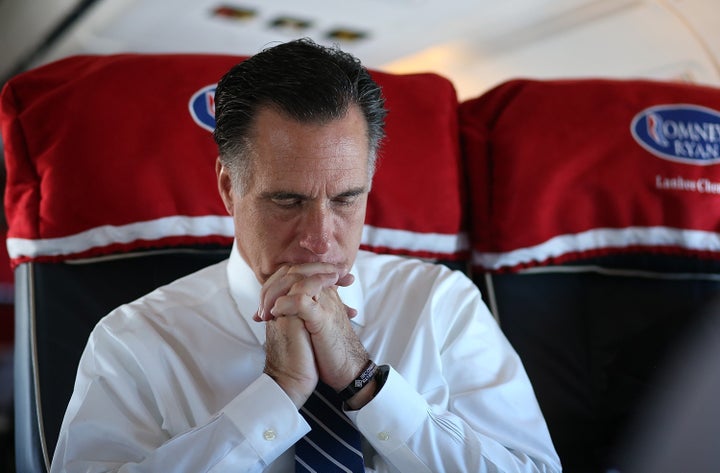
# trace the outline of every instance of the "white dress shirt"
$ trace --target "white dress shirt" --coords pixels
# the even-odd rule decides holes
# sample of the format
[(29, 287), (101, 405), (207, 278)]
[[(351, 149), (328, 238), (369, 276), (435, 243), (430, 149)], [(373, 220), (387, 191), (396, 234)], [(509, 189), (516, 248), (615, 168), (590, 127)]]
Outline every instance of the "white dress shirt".
[[(260, 284), (234, 247), (229, 259), (176, 281), (112, 312), (94, 328), (81, 360), (73, 394), (64, 419), (52, 466), (51, 472), (293, 472), (294, 445), (310, 428), (291, 401), (273, 380), (263, 373), (265, 325), (251, 320), (259, 305)], [(390, 366), (390, 375), (378, 395), (362, 409), (347, 413), (364, 437), (363, 448), (368, 472), (558, 472), (561, 466), (523, 366), (482, 301), (478, 290), (466, 276), (436, 264), (360, 251), (353, 270), (356, 280), (350, 287), (338, 289), (344, 302), (359, 311), (352, 323), (373, 361)]]

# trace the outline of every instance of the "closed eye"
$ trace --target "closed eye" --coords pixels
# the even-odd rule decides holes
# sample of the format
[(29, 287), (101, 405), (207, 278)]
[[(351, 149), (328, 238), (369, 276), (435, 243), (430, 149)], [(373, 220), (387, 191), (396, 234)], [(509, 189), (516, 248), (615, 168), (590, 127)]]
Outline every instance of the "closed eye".
[(279, 193), (273, 195), (269, 197), (270, 201), (279, 207), (284, 208), (294, 208), (302, 205), (306, 199), (300, 195), (289, 193)]
[[(311, 198), (301, 194), (289, 192), (272, 192), (263, 194), (263, 199), (270, 202), (279, 208), (284, 209), (293, 209), (302, 207)], [(348, 207), (353, 205), (358, 201), (361, 196), (368, 192), (363, 188), (356, 188), (332, 197), (331, 204), (343, 207)]]
[(340, 205), (347, 206), (351, 205), (357, 201), (359, 196), (357, 195), (350, 195), (352, 196), (347, 196), (337, 197), (333, 199), (333, 203)]
[(366, 192), (364, 188), (359, 188), (348, 191), (338, 195), (333, 198), (333, 203), (341, 205), (351, 205), (355, 203), (359, 198), (362, 195)]

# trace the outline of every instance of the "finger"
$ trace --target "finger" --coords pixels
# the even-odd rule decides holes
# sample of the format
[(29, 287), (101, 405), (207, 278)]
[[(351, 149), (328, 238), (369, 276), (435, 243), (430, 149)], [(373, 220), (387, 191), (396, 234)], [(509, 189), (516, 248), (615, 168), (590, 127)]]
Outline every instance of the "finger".
[(295, 284), (305, 278), (302, 274), (292, 274), (286, 272), (281, 276), (272, 280), (269, 279), (263, 286), (260, 296), (260, 302), (257, 316), (262, 320), (268, 320), (272, 318), (271, 310), (278, 298), (287, 294)]
[(285, 295), (281, 295), (276, 298), (270, 312), (274, 317), (300, 314), (305, 313), (317, 305), (321, 294), (324, 289), (328, 289), (334, 287), (337, 280), (337, 273), (331, 273), (329, 274), (315, 274), (304, 278), (296, 282)]
[(302, 294), (296, 294), (292, 295), (286, 295), (278, 298), (270, 311), (271, 315), (276, 318), (297, 316), (304, 319), (312, 310), (312, 309), (319, 304), (309, 296)]
[(268, 290), (276, 285), (279, 280), (286, 276), (289, 270), (289, 266), (281, 266), (266, 280), (261, 289), (260, 296), (259, 306), (257, 311), (253, 318), (256, 321), (264, 321), (269, 314), (269, 307), (264, 302), (266, 299)]
[[(280, 298), (276, 301), (275, 305), (271, 311), (274, 317), (293, 316), (297, 316), (313, 324), (317, 322), (314, 317), (310, 317), (303, 314), (309, 314), (319, 305), (318, 301), (306, 295), (298, 294), (290, 296), (285, 296)], [(358, 311), (350, 306), (343, 304), (347, 318), (352, 319), (358, 315)]]
[(336, 283), (337, 286), (341, 286), (346, 287), (350, 286), (355, 280), (355, 277), (350, 273), (346, 273), (340, 277)]
[(292, 265), (288, 265), (288, 272), (302, 274), (306, 276), (318, 273), (331, 273), (346, 274), (347, 272), (345, 265), (322, 262), (317, 262), (315, 263), (307, 263)]
[(324, 331), (326, 327), (331, 327), (341, 322), (337, 319), (344, 316), (350, 317), (345, 305), (341, 301), (337, 300), (334, 304), (330, 303), (325, 308), (322, 304), (306, 294), (294, 294), (283, 296), (278, 298), (272, 311), (277, 320), (284, 318), (295, 318), (304, 321), (306, 330), (311, 334), (316, 334)]
[(289, 295), (300, 294), (305, 294), (311, 297), (317, 296), (325, 289), (331, 288), (335, 287), (338, 277), (338, 273), (318, 273), (303, 278), (294, 283), (287, 292)]
[[(291, 292), (296, 293), (305, 293), (311, 296), (317, 295), (323, 287), (329, 287), (335, 284), (338, 277), (335, 265), (321, 263), (293, 266), (285, 265), (270, 277), (263, 286), (260, 297), (260, 305), (255, 319), (268, 320), (273, 318), (271, 310), (278, 298)], [(315, 270), (330, 270), (324, 273), (316, 273)]]
[(306, 264), (290, 265), (288, 272), (293, 273), (302, 274), (308, 276), (318, 273), (338, 273), (338, 279), (336, 285), (345, 287), (351, 285), (355, 279), (353, 275), (349, 273), (349, 267), (343, 264), (325, 263), (308, 263)]
[(313, 286), (317, 280), (311, 279), (309, 287), (297, 287), (296, 292), (305, 293), (316, 298), (322, 288), (329, 287), (333, 285), (348, 286), (353, 283), (355, 277), (347, 272), (346, 266), (319, 262), (294, 265), (284, 265), (268, 278), (261, 291), (259, 309), (253, 317), (255, 321), (269, 320), (273, 318), (272, 309), (277, 298), (289, 293), (296, 284), (304, 281), (306, 277), (310, 277), (319, 274), (324, 274), (320, 288)]

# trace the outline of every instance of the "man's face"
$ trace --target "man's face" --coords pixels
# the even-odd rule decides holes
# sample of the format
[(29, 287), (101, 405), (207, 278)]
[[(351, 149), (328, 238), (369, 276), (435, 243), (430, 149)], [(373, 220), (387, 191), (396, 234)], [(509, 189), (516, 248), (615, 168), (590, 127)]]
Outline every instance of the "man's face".
[(229, 213), (233, 216), (237, 245), (240, 252), (262, 284), (282, 265), (321, 262), (335, 263), (342, 275), (352, 266), (360, 243), (370, 183), (368, 173), (368, 147), (365, 120), (359, 109), (353, 105), (345, 117), (322, 125), (299, 123), (269, 108), (262, 108), (256, 118), (252, 142), (254, 151), (249, 178), (242, 195), (232, 187), (232, 180), (225, 170), (218, 164), (218, 181), (221, 194)]

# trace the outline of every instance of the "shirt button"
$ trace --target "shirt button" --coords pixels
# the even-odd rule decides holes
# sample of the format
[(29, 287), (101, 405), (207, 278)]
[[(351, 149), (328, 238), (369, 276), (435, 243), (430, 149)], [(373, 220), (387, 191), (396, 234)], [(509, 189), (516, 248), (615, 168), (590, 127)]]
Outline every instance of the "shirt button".
[(378, 439), (382, 441), (386, 441), (389, 440), (390, 436), (391, 435), (387, 432), (384, 431), (377, 434)]
[(276, 439), (277, 435), (275, 431), (272, 429), (268, 429), (263, 432), (263, 438), (268, 441), (272, 441), (272, 440)]

